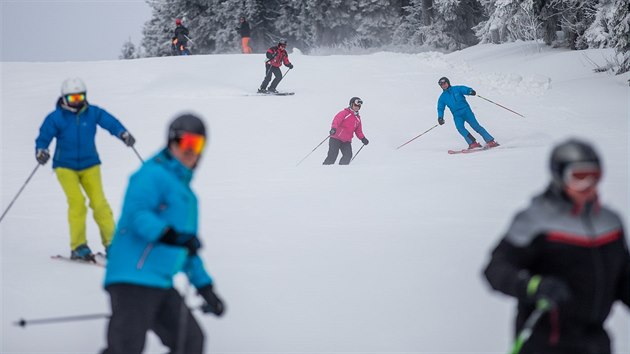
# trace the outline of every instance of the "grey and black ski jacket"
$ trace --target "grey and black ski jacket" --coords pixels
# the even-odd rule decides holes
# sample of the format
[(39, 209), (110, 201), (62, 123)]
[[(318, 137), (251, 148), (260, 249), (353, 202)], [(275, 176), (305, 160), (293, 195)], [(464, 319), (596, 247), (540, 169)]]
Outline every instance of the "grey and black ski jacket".
[(522, 353), (593, 353), (601, 354), (610, 353), (610, 342), (603, 325), (615, 301), (620, 300), (630, 307), (630, 258), (621, 220), (616, 213), (596, 203), (587, 206), (582, 210), (577, 210), (562, 191), (552, 184), (544, 193), (534, 198), (530, 206), (516, 215), (507, 232), (493, 251), (491, 260), (485, 270), (485, 275), (493, 289), (518, 298), (518, 312), (515, 329), (518, 333), (535, 307), (533, 300), (527, 297), (527, 282), (532, 275), (552, 276), (565, 282), (571, 290), (571, 300), (558, 306), (544, 316), (536, 326)]

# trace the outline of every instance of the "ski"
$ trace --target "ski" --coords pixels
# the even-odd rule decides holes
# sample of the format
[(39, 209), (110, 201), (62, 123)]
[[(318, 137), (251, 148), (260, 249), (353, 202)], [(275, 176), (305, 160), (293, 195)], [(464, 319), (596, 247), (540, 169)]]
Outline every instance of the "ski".
[(486, 149), (486, 148), (481, 147), (483, 148), (468, 149), (456, 150), (448, 150), (448, 154), (455, 154), (470, 153), (487, 150)]
[(55, 255), (51, 256), (51, 259), (58, 260), (75, 263), (83, 264), (88, 265), (92, 265), (105, 268), (107, 262), (106, 257), (103, 253), (99, 252), (94, 254), (94, 262), (84, 260), (72, 259), (69, 257), (61, 255)]
[(485, 147), (471, 149), (453, 150), (448, 150), (448, 154), (467, 154), (472, 153), (489, 150), (491, 149), (495, 149), (497, 147), (491, 147), (483, 146)]
[(265, 93), (259, 92), (252, 94), (246, 94), (246, 96), (288, 96), (293, 95), (296, 93), (294, 92), (279, 92), (275, 93), (267, 92)]

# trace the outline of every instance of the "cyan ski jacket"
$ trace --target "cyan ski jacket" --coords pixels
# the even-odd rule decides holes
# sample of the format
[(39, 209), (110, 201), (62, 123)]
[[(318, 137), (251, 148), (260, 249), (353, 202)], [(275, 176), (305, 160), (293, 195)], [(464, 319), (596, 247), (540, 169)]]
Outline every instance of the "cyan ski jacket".
[(206, 271), (199, 255), (189, 256), (187, 248), (163, 243), (159, 241), (168, 226), (177, 232), (198, 235), (198, 202), (195, 194), (189, 185), (194, 172), (183, 165), (165, 149), (143, 165), (139, 170), (130, 177), (121, 215), (114, 238), (108, 251), (108, 259), (104, 285), (119, 283), (133, 284), (159, 288), (169, 288), (173, 286), (173, 277), (179, 272), (184, 272), (196, 288), (212, 284), (212, 279)]
[(437, 104), (437, 108), (438, 118), (444, 118), (444, 110), (447, 105), (451, 112), (455, 116), (462, 113), (466, 110), (470, 110), (470, 107), (464, 95), (470, 95), (472, 91), (472, 88), (465, 86), (450, 86), (449, 88), (443, 91), (438, 100)]

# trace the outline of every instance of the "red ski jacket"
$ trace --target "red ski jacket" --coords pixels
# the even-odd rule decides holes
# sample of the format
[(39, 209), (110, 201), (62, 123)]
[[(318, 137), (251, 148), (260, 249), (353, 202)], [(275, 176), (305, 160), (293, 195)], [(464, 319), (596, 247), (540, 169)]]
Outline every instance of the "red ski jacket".
[(282, 49), (277, 46), (272, 46), (274, 47), (270, 47), (266, 53), (267, 58), (269, 59), (267, 63), (275, 67), (281, 67), (283, 63), (287, 66), (291, 64), (288, 58), (288, 54), (286, 50)]

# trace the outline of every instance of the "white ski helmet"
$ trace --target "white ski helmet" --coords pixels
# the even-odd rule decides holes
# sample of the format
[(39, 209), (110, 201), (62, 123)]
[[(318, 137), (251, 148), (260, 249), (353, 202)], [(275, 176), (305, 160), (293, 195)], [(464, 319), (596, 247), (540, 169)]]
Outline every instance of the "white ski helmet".
[(86, 93), (87, 89), (83, 81), (79, 78), (68, 78), (62, 83), (61, 90), (61, 95), (64, 96), (69, 94), (82, 93)]

